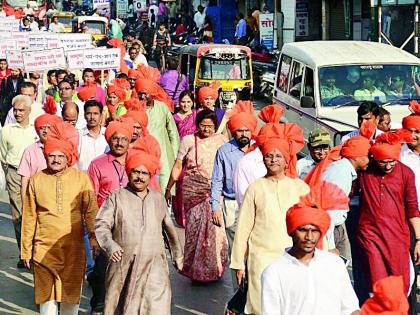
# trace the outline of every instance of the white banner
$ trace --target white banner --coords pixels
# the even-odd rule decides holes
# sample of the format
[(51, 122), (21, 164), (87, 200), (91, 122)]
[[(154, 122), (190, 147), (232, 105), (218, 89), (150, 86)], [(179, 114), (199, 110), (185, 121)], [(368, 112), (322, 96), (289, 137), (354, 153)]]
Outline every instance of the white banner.
[(93, 0), (93, 8), (98, 10), (99, 15), (104, 16), (106, 16), (110, 14), (110, 0)]
[(11, 35), (12, 39), (16, 41), (17, 45), (17, 50), (23, 49), (27, 49), (29, 45), (29, 41), (28, 34), (25, 32), (12, 32)]
[(274, 16), (273, 12), (268, 14), (260, 14), (259, 20), (260, 40), (261, 44), (265, 46), (269, 49), (273, 49), (274, 41)]
[(64, 69), (66, 66), (66, 62), (63, 48), (57, 48), (55, 49), (44, 50), (32, 51), (24, 51), (22, 52), (24, 64), (25, 71), (30, 72), (41, 71), (53, 69)]
[(66, 55), (68, 67), (70, 69), (84, 69), (84, 50), (75, 50), (73, 51), (66, 51)]
[(8, 63), (9, 68), (12, 69), (23, 69), (24, 67), (22, 52), (23, 51), (17, 50), (10, 50), (6, 52), (6, 59)]
[(39, 50), (48, 49), (48, 40), (52, 38), (56, 38), (58, 36), (55, 34), (53, 34), (45, 32), (46, 33), (29, 33), (28, 36), (28, 49), (33, 50)]
[(9, 39), (5, 40), (1, 40), (0, 43), (0, 58), (5, 59), (6, 57), (6, 52), (10, 50), (14, 50), (18, 49), (16, 48), (17, 46), (16, 41)]
[(64, 48), (65, 51), (72, 50), (78, 50), (82, 49), (91, 48), (92, 46), (92, 38), (90, 34), (72, 33), (68, 34), (59, 34), (60, 46), (60, 47)]
[(112, 48), (110, 49), (96, 49), (84, 50), (84, 68), (91, 68), (96, 70), (115, 69), (120, 68), (120, 48)]
[(7, 32), (19, 31), (19, 26), (20, 20), (16, 19), (6, 18), (0, 18), (0, 33)]

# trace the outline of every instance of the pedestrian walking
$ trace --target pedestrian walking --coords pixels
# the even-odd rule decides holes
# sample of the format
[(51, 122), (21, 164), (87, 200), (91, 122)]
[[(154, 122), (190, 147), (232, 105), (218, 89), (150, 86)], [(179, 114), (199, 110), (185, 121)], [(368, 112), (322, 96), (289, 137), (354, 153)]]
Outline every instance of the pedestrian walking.
[(171, 292), (163, 234), (167, 239), (170, 247), (172, 260), (177, 270), (182, 270), (182, 251), (175, 228), (167, 211), (165, 199), (162, 195), (149, 187), (150, 180), (157, 173), (159, 166), (159, 159), (152, 155), (132, 149), (129, 154), (125, 166), (129, 181), (126, 187), (115, 190), (102, 205), (95, 224), (97, 238), (101, 247), (107, 254), (110, 260), (106, 275), (106, 282), (105, 315), (122, 314), (170, 314), (171, 302)]

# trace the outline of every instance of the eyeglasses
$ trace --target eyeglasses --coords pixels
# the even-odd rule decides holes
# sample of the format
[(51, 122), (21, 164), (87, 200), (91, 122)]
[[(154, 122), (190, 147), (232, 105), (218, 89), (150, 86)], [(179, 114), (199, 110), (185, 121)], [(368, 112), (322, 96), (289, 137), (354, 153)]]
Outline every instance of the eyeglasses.
[(312, 148), (313, 151), (317, 153), (319, 153), (323, 151), (329, 151), (330, 149), (330, 147), (328, 146), (320, 146)]

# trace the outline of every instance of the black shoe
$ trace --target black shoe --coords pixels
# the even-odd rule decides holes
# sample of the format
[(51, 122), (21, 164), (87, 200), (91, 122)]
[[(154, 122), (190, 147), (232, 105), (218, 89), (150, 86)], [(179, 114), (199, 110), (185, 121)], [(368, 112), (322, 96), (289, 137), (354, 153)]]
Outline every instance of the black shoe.
[(25, 269), (26, 268), (24, 264), (23, 260), (19, 260), (17, 264), (17, 268), (20, 269)]

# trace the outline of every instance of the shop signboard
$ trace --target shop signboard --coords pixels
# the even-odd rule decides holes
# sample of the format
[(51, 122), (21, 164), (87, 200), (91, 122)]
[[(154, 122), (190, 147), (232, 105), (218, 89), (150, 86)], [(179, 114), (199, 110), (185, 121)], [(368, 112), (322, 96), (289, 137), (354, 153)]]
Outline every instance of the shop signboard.
[(260, 39), (261, 45), (263, 45), (269, 49), (269, 50), (273, 49), (274, 45), (274, 16), (273, 12), (268, 14), (260, 14), (259, 23), (260, 35)]
[(128, 1), (124, 0), (116, 0), (117, 18), (123, 19), (127, 19), (128, 17)]

